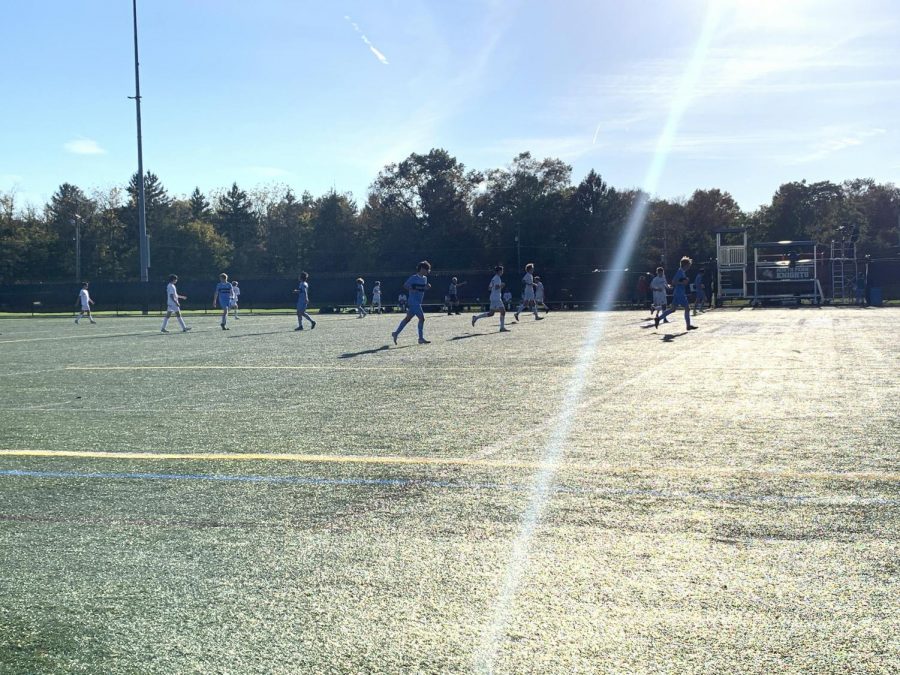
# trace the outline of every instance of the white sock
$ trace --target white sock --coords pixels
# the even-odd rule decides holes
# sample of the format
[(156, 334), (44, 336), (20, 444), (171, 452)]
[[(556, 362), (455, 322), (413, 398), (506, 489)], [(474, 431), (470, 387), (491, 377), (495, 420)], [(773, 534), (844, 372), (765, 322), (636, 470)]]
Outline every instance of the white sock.
[(165, 330), (167, 326), (169, 319), (169, 318), (167, 315), (163, 320), (161, 328), (161, 330)]
[(186, 327), (185, 323), (180, 315), (176, 315), (178, 316), (176, 317), (183, 331)]

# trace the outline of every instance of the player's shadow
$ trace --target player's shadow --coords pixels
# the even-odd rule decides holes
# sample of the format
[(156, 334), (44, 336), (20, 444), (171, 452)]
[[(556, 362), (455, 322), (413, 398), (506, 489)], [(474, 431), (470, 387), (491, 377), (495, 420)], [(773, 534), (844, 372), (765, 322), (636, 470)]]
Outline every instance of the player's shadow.
[(679, 333), (668, 333), (662, 336), (662, 342), (672, 342), (677, 338), (687, 334), (687, 331)]
[[(371, 349), (359, 351), (360, 352), (347, 352), (338, 356), (338, 358), (343, 359), (354, 358), (359, 356), (376, 354), (391, 349), (390, 345), (383, 345), (383, 346)], [(395, 349), (410, 348), (413, 345), (404, 345), (402, 346), (395, 347)]]
[(462, 340), (479, 337), (484, 337), (490, 334), (482, 333), (472, 333), (465, 335), (455, 336), (448, 339), (448, 341), (455, 341)]
[(277, 331), (273, 331), (252, 333), (248, 333), (233, 335), (227, 335), (226, 337), (230, 339), (249, 337), (269, 335), (282, 333), (286, 332), (283, 330), (279, 330)]

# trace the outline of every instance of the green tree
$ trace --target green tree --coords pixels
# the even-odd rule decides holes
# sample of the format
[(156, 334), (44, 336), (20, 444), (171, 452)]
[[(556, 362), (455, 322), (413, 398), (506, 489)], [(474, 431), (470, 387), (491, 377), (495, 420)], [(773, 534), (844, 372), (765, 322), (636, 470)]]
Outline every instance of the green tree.
[(246, 192), (240, 189), (234, 182), (231, 188), (218, 198), (214, 219), (217, 232), (231, 243), (234, 248), (232, 271), (245, 275), (263, 272), (259, 254), (262, 249), (259, 233), (259, 222), (253, 210), (253, 206)]

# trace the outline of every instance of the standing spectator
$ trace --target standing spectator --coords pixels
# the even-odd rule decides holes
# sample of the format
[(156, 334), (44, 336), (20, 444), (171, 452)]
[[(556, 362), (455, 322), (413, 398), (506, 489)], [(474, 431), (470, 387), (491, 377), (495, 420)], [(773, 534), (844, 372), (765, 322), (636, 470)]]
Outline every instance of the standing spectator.
[(636, 288), (636, 300), (634, 304), (638, 305), (640, 308), (644, 306), (650, 287), (646, 274), (641, 273), (638, 277)]

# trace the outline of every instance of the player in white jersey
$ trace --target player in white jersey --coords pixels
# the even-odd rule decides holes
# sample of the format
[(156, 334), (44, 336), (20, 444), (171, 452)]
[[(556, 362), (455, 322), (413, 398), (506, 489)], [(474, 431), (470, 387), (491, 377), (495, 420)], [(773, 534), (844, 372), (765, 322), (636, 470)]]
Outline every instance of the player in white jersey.
[(549, 308), (545, 303), (545, 289), (540, 277), (535, 275), (534, 279), (535, 285), (535, 306), (543, 309), (547, 313), (549, 312)]
[(239, 319), (238, 310), (238, 305), (239, 299), (241, 292), (238, 281), (232, 281), (231, 284), (233, 288), (232, 292), (231, 303), (231, 308), (234, 310), (233, 315), (233, 319)]
[(170, 318), (174, 313), (184, 333), (192, 329), (186, 326), (181, 314), (180, 300), (188, 299), (186, 296), (179, 295), (175, 285), (178, 279), (177, 275), (170, 275), (166, 291), (167, 297), (167, 310), (161, 328), (161, 333), (168, 333), (167, 325)]
[(507, 289), (502, 295), (502, 300), (507, 310), (511, 310), (512, 293)]
[[(651, 281), (649, 287), (652, 292), (653, 298), (651, 310), (655, 312), (655, 316), (658, 317), (667, 309), (667, 291), (671, 288), (666, 280), (664, 272), (664, 268), (660, 266), (656, 270), (656, 275)], [(668, 319), (663, 319), (663, 323), (669, 323)]]
[(501, 279), (504, 269), (502, 265), (499, 265), (494, 268), (495, 274), (489, 284), (489, 311), (472, 316), (471, 322), (473, 327), (479, 319), (492, 317), (496, 312), (500, 312), (500, 332), (510, 332), (505, 326), (505, 318), (506, 308), (501, 294), (505, 285)]
[(382, 313), (383, 311), (381, 296), (381, 281), (376, 281), (372, 289), (372, 299), (370, 313)]
[(525, 274), (522, 279), (523, 287), (522, 302), (518, 308), (514, 315), (516, 321), (518, 321), (520, 313), (527, 310), (532, 312), (536, 320), (543, 319), (538, 314), (535, 302), (535, 297), (534, 278), (533, 274), (534, 270), (534, 263), (528, 263), (525, 268)]
[(407, 308), (407, 295), (402, 291), (398, 296), (398, 310), (405, 313)]
[(80, 319), (87, 315), (91, 324), (95, 324), (96, 322), (91, 314), (90, 305), (94, 304), (94, 302), (90, 297), (88, 289), (89, 283), (84, 281), (76, 302), (76, 306), (80, 306), (80, 315), (75, 318), (75, 325), (79, 324)]

